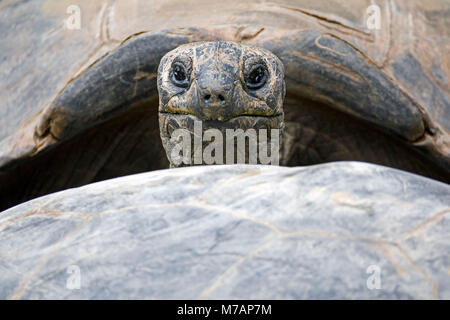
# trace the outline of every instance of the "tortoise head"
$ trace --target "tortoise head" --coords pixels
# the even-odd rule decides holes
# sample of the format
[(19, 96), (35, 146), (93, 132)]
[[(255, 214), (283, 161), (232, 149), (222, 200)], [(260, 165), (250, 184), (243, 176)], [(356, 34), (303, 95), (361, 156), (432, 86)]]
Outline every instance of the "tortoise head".
[(170, 139), (174, 130), (181, 128), (193, 133), (195, 121), (201, 121), (203, 130), (214, 128), (223, 132), (227, 129), (283, 129), (283, 102), (285, 94), (284, 67), (280, 60), (273, 54), (265, 49), (224, 41), (200, 42), (183, 45), (167, 53), (161, 60), (158, 70), (157, 84), (159, 95), (159, 106), (160, 132), (163, 143), (170, 161), (169, 151), (174, 146)]

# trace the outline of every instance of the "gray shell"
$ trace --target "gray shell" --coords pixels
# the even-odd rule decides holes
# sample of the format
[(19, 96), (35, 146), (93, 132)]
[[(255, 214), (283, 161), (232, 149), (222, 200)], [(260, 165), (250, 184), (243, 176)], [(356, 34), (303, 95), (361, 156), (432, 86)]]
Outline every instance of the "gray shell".
[[(206, 166), (163, 170), (115, 179), (57, 193), (25, 203), (2, 213), (0, 221), (0, 298), (44, 299), (195, 299), (199, 298), (240, 299), (450, 299), (449, 255), (450, 187), (445, 184), (390, 168), (355, 162), (343, 162), (302, 168), (287, 168), (268, 166)], [(375, 289), (371, 277), (379, 271), (381, 288)], [(80, 289), (74, 289), (73, 276), (80, 274)]]

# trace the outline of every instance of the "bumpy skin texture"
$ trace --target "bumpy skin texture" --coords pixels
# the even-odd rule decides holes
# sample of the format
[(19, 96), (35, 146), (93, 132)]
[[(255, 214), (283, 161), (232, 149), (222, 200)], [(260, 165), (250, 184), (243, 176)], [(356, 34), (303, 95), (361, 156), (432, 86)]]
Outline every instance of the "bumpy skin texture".
[[(272, 53), (264, 49), (227, 41), (214, 41), (212, 42), (199, 42), (183, 45), (167, 53), (161, 60), (158, 70), (159, 115), (160, 131), (162, 142), (172, 166), (170, 153), (175, 142), (171, 138), (171, 134), (175, 129), (182, 128), (193, 132), (194, 121), (202, 121), (203, 131), (212, 128), (219, 129), (224, 133), (224, 129), (282, 129), (284, 125), (283, 103), (285, 94), (284, 69), (282, 62)], [(258, 70), (263, 71), (256, 80), (261, 80), (252, 84), (253, 77)], [(183, 81), (178, 81), (175, 75), (180, 76), (179, 71)]]

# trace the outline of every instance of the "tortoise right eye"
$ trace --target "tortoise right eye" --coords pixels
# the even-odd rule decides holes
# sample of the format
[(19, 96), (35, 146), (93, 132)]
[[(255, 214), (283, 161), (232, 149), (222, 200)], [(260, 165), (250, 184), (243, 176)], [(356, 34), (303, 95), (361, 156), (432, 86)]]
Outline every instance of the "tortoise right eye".
[(172, 67), (171, 74), (171, 81), (177, 86), (186, 88), (187, 87), (189, 83), (189, 79), (185, 68), (181, 63), (174, 63)]

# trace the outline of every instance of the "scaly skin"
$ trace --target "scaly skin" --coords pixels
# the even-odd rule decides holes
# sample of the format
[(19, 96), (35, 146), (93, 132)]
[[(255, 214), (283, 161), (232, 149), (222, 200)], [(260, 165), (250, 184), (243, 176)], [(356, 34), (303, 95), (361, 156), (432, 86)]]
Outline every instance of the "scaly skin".
[(158, 71), (159, 113), (160, 132), (163, 144), (172, 167), (177, 165), (173, 163), (170, 154), (175, 142), (170, 139), (174, 130), (179, 128), (188, 129), (193, 135), (194, 127), (194, 121), (202, 121), (202, 130), (214, 128), (221, 131), (225, 138), (225, 129), (282, 129), (284, 125), (283, 100), (285, 95), (284, 68), (282, 63), (275, 55), (264, 49), (244, 45), (232, 42), (220, 41), (214, 42), (200, 42), (183, 45), (168, 53), (162, 58)]

